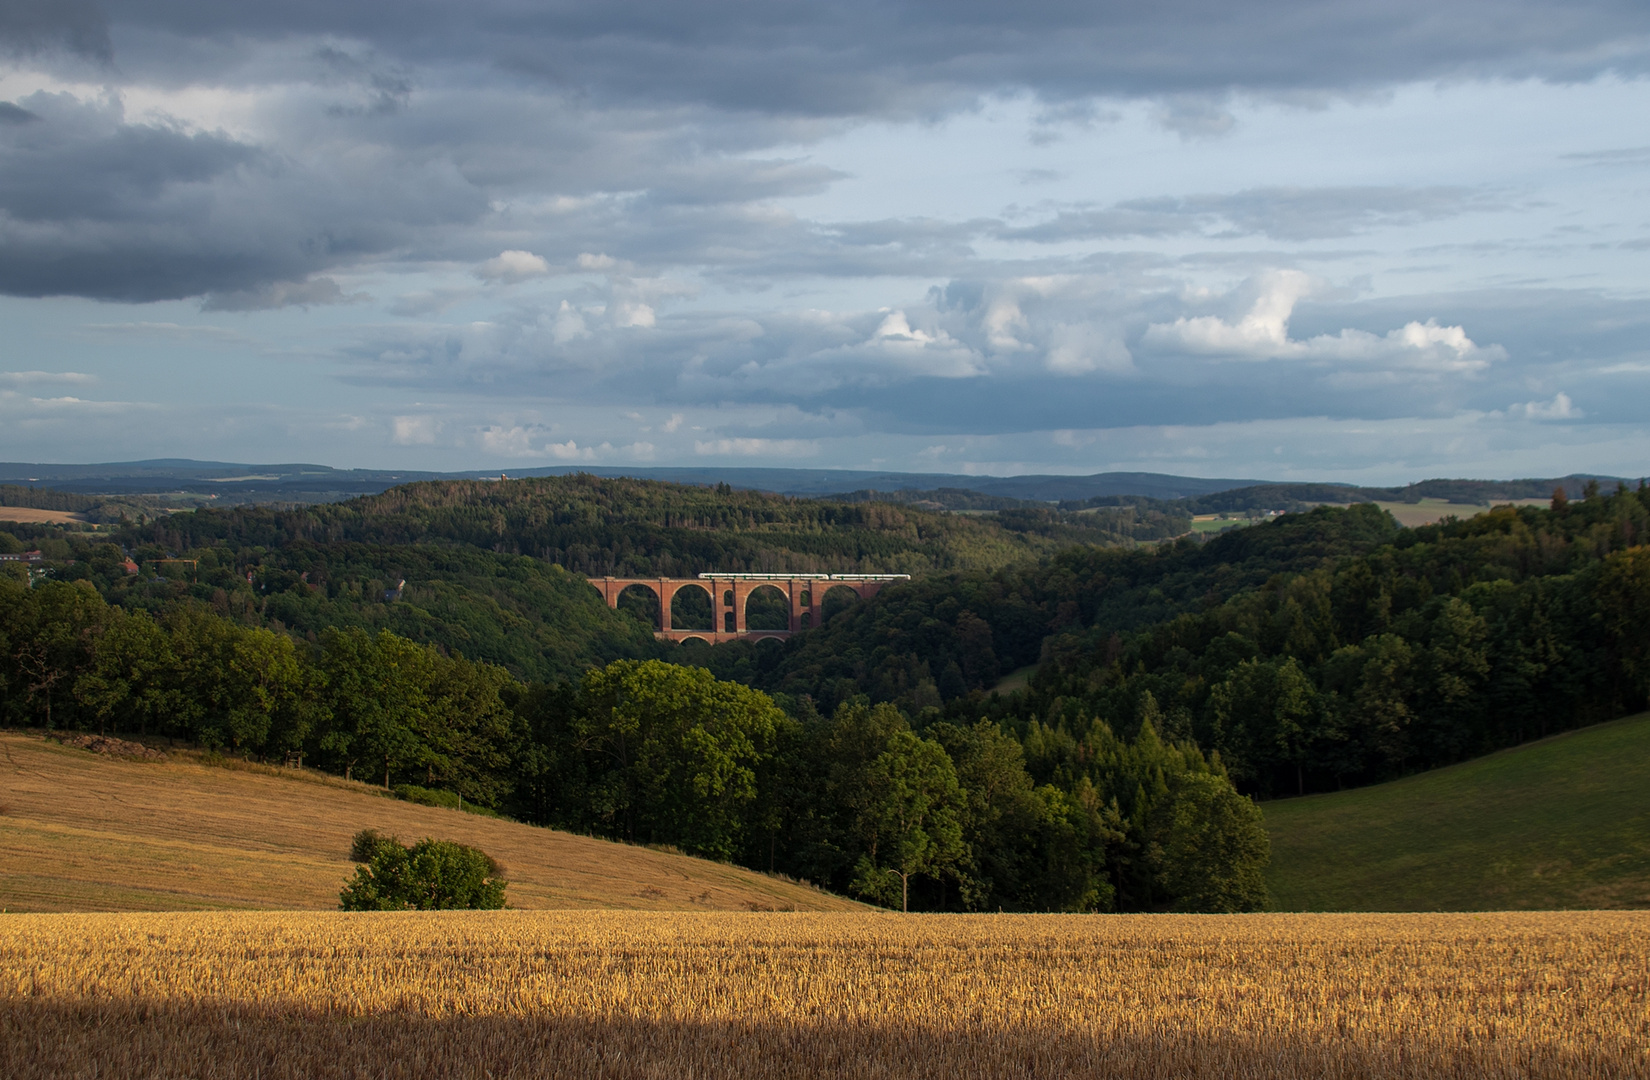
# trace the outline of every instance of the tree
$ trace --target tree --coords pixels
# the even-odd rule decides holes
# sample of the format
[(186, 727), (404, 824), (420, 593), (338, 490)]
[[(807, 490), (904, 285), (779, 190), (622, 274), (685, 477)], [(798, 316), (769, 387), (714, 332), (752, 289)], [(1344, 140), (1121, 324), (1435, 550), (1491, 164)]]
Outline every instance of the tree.
[(869, 799), (858, 823), (867, 848), (856, 867), (854, 890), (862, 895), (885, 901), (892, 901), (892, 880), (897, 878), (902, 909), (908, 912), (910, 879), (916, 875), (958, 878), (967, 854), (960, 825), (965, 803), (952, 762), (939, 742), (921, 739), (908, 730), (896, 733), (868, 771)]
[(289, 637), (257, 628), (237, 630), (228, 644), (221, 668), (224, 697), (221, 708), (223, 731), (229, 746), (237, 751), (256, 747), (259, 751), (296, 749), (308, 734), (311, 717), (307, 704), (307, 674)]
[(1608, 559), (1596, 590), (1598, 610), (1613, 653), (1621, 687), (1620, 694), (1629, 708), (1641, 708), (1650, 698), (1650, 548), (1640, 547), (1612, 554)]
[(1327, 681), (1340, 697), (1340, 706), (1348, 733), (1361, 747), (1368, 765), (1383, 766), (1396, 772), (1413, 753), (1410, 728), (1415, 716), (1411, 703), (1413, 688), (1414, 650), (1407, 640), (1397, 634), (1383, 633), (1369, 637), (1359, 645), (1343, 647), (1332, 654), (1327, 665)]
[(1235, 777), (1255, 783), (1264, 793), (1271, 789), (1271, 771), (1278, 765), (1292, 766), (1298, 794), (1304, 794), (1304, 764), (1319, 710), (1315, 687), (1292, 655), (1281, 660), (1246, 660), (1237, 665), (1226, 679), (1211, 688), (1209, 700), (1216, 743), (1222, 747), (1224, 760)]
[(453, 842), (427, 838), (408, 848), (392, 838), (358, 836), (354, 855), (368, 855), (368, 860), (340, 892), (340, 909), (351, 911), (494, 909), (504, 908), (506, 882), (497, 863), (481, 850)]
[(770, 749), (784, 715), (766, 694), (714, 678), (707, 670), (650, 661), (621, 660), (586, 675), (581, 686), (574, 727), (586, 752), (597, 758), (594, 794), (608, 830), (625, 840), (676, 844), (691, 853), (728, 860), (741, 849), (748, 823), (746, 814), (757, 796), (756, 768)]
[(384, 788), (388, 789), (393, 772), (418, 764), (424, 748), (418, 734), (428, 726), (429, 688), (433, 678), (434, 651), (385, 630), (374, 637), (358, 627), (345, 630), (328, 630), (321, 638), (321, 670), (331, 719), (318, 744), (342, 762), (347, 778), (357, 762), (381, 763)]
[(1269, 858), (1269, 843), (1260, 810), (1222, 777), (1206, 773), (1186, 773), (1177, 780), (1161, 846), (1161, 882), (1172, 898), (1173, 910), (1194, 912), (1242, 912), (1263, 910), (1269, 900), (1262, 873)]
[(168, 636), (146, 612), (130, 612), (113, 607), (101, 633), (94, 639), (92, 664), (75, 682), (75, 696), (96, 718), (101, 735), (112, 721), (118, 731), (122, 720), (146, 734), (151, 720), (159, 725), (176, 710), (177, 690), (171, 675), (176, 664)]
[[(43, 723), (45, 727), (72, 726), (76, 702), (71, 693), (60, 694), (59, 690), (72, 691), (78, 676), (91, 666), (92, 646), (111, 610), (92, 586), (85, 582), (62, 583), (46, 582), (33, 589), (9, 581), (0, 583), (0, 641), (5, 647), (3, 679), (7, 710), (12, 713), (11, 723)], [(67, 716), (57, 710), (68, 705)]]
[(453, 791), (471, 802), (496, 807), (511, 787), (508, 776), (512, 748), (520, 743), (525, 724), (504, 702), (504, 690), (510, 679), (505, 670), (490, 664), (468, 662), (462, 658), (431, 655), (430, 681), (424, 689), (428, 707), (419, 717), (421, 725), (417, 731), (421, 759), (414, 763), (425, 768), (425, 782)]

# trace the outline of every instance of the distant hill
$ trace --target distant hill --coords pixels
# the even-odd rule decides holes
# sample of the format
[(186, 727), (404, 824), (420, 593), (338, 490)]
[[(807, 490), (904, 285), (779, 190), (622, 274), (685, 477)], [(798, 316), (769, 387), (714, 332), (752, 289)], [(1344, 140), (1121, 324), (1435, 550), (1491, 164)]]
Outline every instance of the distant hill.
[[(60, 492), (97, 495), (180, 494), (225, 505), (252, 503), (293, 505), (335, 501), (382, 492), (401, 484), (420, 481), (564, 476), (579, 473), (606, 478), (628, 478), (704, 486), (726, 484), (736, 489), (856, 502), (880, 494), (905, 503), (934, 502), (947, 509), (1003, 509), (1006, 503), (1073, 503), (1117, 497), (1196, 501), (1180, 508), (1181, 512), (1204, 513), (1361, 501), (1415, 502), (1423, 498), (1439, 498), (1465, 505), (1550, 496), (1555, 486), (1562, 485), (1573, 499), (1594, 479), (1609, 490), (1619, 478), (1576, 474), (1556, 479), (1492, 480), (1434, 479), (1391, 488), (1322, 483), (1281, 483), (1255, 479), (1201, 478), (1142, 472), (1107, 472), (1088, 475), (1025, 475), (1008, 477), (821, 469), (706, 467), (617, 468), (569, 466), (452, 472), (405, 470), (338, 469), (316, 464), (254, 464), (160, 459), (146, 461), (79, 465), (0, 463), (0, 485), (48, 487)], [(961, 492), (990, 497), (991, 505), (966, 505)], [(1237, 493), (1225, 500), (1211, 498), (1229, 492)]]
[(478, 846), (502, 863), (510, 883), (506, 897), (511, 908), (626, 908), (664, 910), (864, 910), (860, 904), (812, 888), (720, 863), (391, 799), (364, 784), (316, 774), (257, 767), (214, 767), (189, 757), (163, 762), (110, 759), (27, 735), (0, 732), (0, 750), (8, 769), (0, 827), (0, 908), (11, 911), (197, 910), (215, 908), (332, 909), (338, 905), (338, 890), (355, 869), (349, 858), (351, 835), (364, 827), (395, 834), (409, 842), (429, 836)]
[(1272, 845), (1269, 887), (1277, 909), (1306, 911), (1403, 911), (1650, 907), (1650, 714), (1640, 714), (1378, 786), (1262, 804)]
[(460, 545), (498, 553), (530, 556), (590, 576), (689, 576), (709, 570), (761, 572), (890, 572), (920, 574), (935, 570), (995, 568), (1078, 543), (1124, 543), (1173, 535), (1191, 524), (1187, 520), (1140, 535), (1134, 518), (1064, 518), (1048, 506), (1013, 517), (984, 520), (883, 503), (848, 504), (783, 496), (724, 485), (708, 487), (578, 474), (517, 479), (423, 481), (341, 503), (283, 510), (244, 508), (205, 510), (158, 521), (136, 536), (175, 550), (218, 543), (269, 548), (293, 544)]
[(385, 491), (396, 485), (417, 481), (564, 476), (579, 473), (608, 478), (628, 478), (707, 486), (725, 483), (737, 489), (816, 497), (847, 491), (868, 490), (887, 492), (948, 487), (1014, 499), (1047, 502), (1106, 494), (1126, 494), (1175, 499), (1249, 485), (1259, 481), (1193, 478), (1147, 473), (1104, 473), (1087, 476), (1038, 475), (1001, 477), (846, 470), (716, 467), (686, 468), (614, 468), (571, 466), (450, 472), (399, 470), (336, 469), (314, 464), (245, 464), (172, 459), (80, 465), (0, 463), (0, 484), (47, 486), (59, 491), (92, 494), (123, 494), (183, 492), (212, 497), (227, 504), (243, 502), (324, 502)]

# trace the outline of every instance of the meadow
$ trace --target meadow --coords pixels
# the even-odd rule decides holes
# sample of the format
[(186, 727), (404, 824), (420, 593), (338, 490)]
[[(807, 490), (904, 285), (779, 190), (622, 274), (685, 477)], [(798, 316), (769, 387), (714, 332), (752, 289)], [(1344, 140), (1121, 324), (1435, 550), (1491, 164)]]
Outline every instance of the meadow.
[(1631, 1078), (1650, 1071), (1650, 916), (1642, 913), (1449, 915), (1067, 916), (503, 912), (475, 913), (198, 913), (167, 915), (13, 915), (0, 919), (0, 1074), (18, 1080), (52, 1077), (758, 1077), (1250, 1077)]
[(1362, 789), (1262, 803), (1271, 844), (1267, 881), (1275, 909), (1302, 911), (1398, 911), (1650, 907), (1650, 714), (1642, 714), (1558, 735), (1464, 763)]

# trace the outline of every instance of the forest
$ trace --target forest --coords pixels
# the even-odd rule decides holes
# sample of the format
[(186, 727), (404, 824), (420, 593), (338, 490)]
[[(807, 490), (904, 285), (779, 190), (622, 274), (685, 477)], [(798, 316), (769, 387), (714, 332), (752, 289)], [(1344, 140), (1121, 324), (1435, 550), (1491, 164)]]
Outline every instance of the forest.
[[(95, 535), (17, 524), (0, 531), (0, 548), (41, 550), (46, 569), (0, 563), (0, 701), (7, 725), (167, 736), (244, 757), (304, 763), (387, 787), (438, 790), (519, 819), (634, 843), (658, 844), (800, 878), (892, 906), (962, 910), (1250, 910), (1264, 905), (1265, 836), (1253, 801), (1381, 781), (1645, 707), (1650, 688), (1650, 492), (1619, 487), (1407, 530), (1373, 504), (1319, 508), (1208, 538), (1067, 542), (1056, 512), (1012, 507), (1029, 525), (874, 503), (841, 504), (578, 477), (496, 484), (411, 485), (379, 496), (296, 511), (192, 511)], [(575, 536), (601, 567), (699, 570), (703, 551), (751, 565), (834, 551), (844, 562), (915, 575), (783, 642), (668, 646), (540, 550), (573, 551)]]
[(386, 629), (328, 628), (312, 642), (276, 630), (244, 626), (187, 597), (155, 615), (107, 603), (88, 579), (28, 584), (0, 578), (0, 677), (6, 726), (167, 737), (259, 761), (300, 762), (424, 798), (435, 790), (522, 820), (634, 843), (670, 845), (686, 852), (784, 873), (892, 906), (968, 910), (1250, 910), (1264, 906), (1265, 835), (1256, 809), (1195, 746), (1166, 744), (1146, 725), (1129, 741), (1096, 729), (1085, 744), (1090, 756), (1053, 783), (1034, 784), (1019, 743), (989, 722), (916, 728), (894, 705), (844, 702), (827, 717), (805, 700), (779, 699), (697, 668), (654, 660), (617, 660), (572, 679), (522, 683), (503, 668), (409, 640)]
[[(829, 704), (858, 695), (951, 719), (987, 717), (1020, 737), (1034, 763), (1042, 746), (1057, 759), (1072, 755), (1093, 724), (1128, 734), (1141, 716), (1154, 716), (1159, 734), (1216, 752), (1241, 791), (1265, 798), (1377, 782), (1645, 708), (1650, 690), (1650, 492), (1599, 493), (1595, 486), (1582, 500), (1555, 499), (1552, 508), (1503, 506), (1474, 518), (1403, 530), (1373, 504), (1317, 509), (1211, 539), (1136, 550), (1070, 549), (1043, 563), (984, 574), (938, 575), (891, 591), (772, 651), (721, 645), (701, 661), (725, 676)], [(1001, 673), (1037, 663), (1027, 690), (1005, 696), (990, 693)]]

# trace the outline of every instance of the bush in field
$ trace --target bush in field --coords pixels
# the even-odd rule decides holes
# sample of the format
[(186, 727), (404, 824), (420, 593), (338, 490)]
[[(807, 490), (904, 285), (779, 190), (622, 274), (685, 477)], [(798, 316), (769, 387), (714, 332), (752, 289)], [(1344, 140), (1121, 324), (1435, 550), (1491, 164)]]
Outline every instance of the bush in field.
[(340, 892), (340, 909), (357, 911), (483, 909), (503, 908), (506, 882), (500, 866), (482, 850), (456, 843), (425, 838), (408, 849), (394, 837), (385, 837), (372, 830), (364, 830), (355, 836), (351, 856), (365, 862)]

